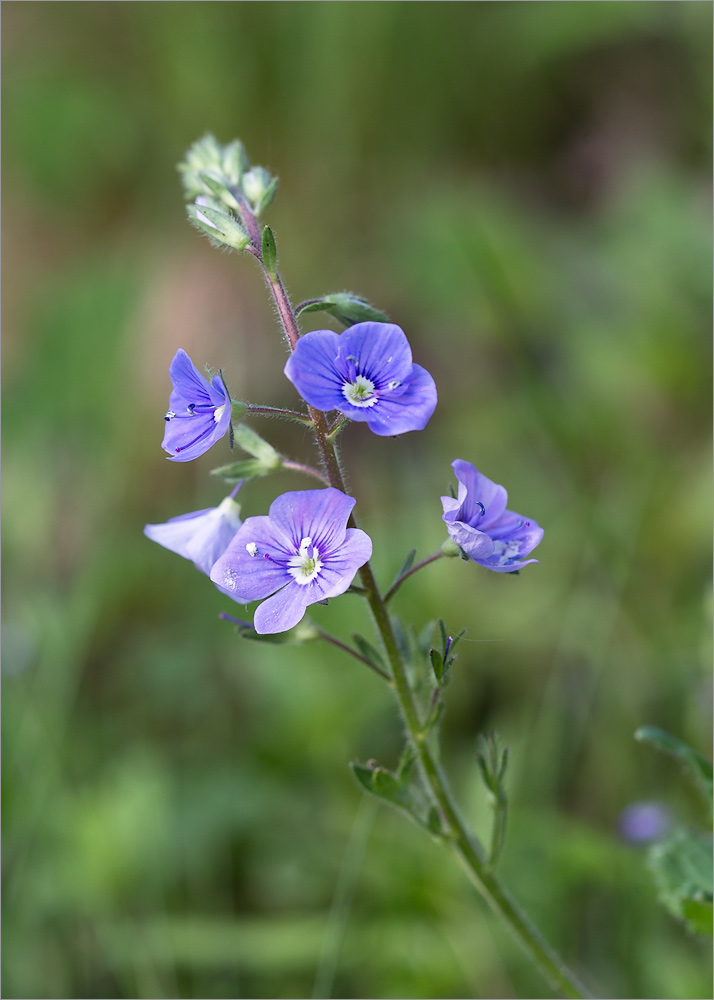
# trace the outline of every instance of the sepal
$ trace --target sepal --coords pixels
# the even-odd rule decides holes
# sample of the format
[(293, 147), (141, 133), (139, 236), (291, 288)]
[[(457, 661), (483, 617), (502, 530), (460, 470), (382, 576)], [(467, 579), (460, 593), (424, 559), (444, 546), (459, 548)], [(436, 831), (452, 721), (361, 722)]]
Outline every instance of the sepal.
[(246, 232), (233, 216), (226, 211), (214, 207), (207, 197), (202, 197), (199, 204), (192, 204), (187, 206), (187, 213), (192, 224), (201, 232), (209, 238), (214, 245), (240, 251), (245, 249), (250, 243), (250, 238)]
[(296, 311), (296, 318), (305, 313), (320, 311), (327, 312), (340, 322), (343, 326), (348, 327), (361, 322), (389, 322), (389, 318), (382, 312), (371, 305), (366, 299), (349, 292), (329, 294), (302, 304)]
[(277, 191), (278, 183), (278, 177), (272, 177), (264, 167), (256, 166), (244, 173), (241, 182), (242, 190), (253, 212), (257, 217), (271, 203)]

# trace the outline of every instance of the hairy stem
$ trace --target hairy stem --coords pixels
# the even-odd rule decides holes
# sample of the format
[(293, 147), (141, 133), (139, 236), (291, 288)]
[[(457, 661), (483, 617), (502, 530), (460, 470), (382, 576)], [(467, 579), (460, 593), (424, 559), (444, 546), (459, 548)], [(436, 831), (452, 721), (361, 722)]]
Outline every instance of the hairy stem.
[[(427, 741), (427, 727), (421, 718), (405, 664), (398, 646), (386, 602), (386, 596), (391, 597), (400, 583), (409, 575), (439, 557), (439, 553), (423, 561), (397, 581), (385, 597), (381, 595), (369, 561), (359, 571), (360, 579), (392, 671), (392, 677), (384, 675), (394, 689), (405, 725), (425, 782), (439, 810), (447, 839), (452, 845), (470, 879), (493, 910), (504, 920), (536, 965), (560, 996), (577, 1000), (588, 996), (581, 985), (512, 899), (488, 864), (484, 849), (466, 826), (454, 801), (445, 776)], [(332, 487), (348, 493), (336, 449), (324, 413), (309, 406), (317, 446), (327, 478)], [(265, 272), (266, 280), (273, 296), (289, 346), (294, 351), (299, 335), (296, 319), (280, 276), (273, 278)], [(333, 644), (346, 648), (337, 639)], [(353, 527), (355, 523), (351, 516), (349, 523)], [(355, 653), (347, 646), (345, 651)]]

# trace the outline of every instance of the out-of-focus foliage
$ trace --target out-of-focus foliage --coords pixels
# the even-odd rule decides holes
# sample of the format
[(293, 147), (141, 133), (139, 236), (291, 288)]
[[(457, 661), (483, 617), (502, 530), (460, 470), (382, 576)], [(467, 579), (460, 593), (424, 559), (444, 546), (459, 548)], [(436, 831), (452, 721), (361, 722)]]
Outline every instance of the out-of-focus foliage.
[[(250, 260), (217, 253), (186, 224), (176, 163), (204, 132), (243, 141), (250, 157), (280, 176), (280, 193), (267, 213), (293, 302), (350, 288), (397, 321), (439, 386), (440, 404), (426, 431), (391, 441), (350, 427), (345, 449), (360, 522), (375, 540), (375, 567), (387, 585), (414, 544), (423, 558), (444, 540), (439, 495), (447, 491), (454, 457), (472, 461), (547, 529), (537, 565), (512, 578), (446, 559), (405, 582), (394, 602), (401, 618), (416, 625), (441, 615), (452, 633), (467, 627), (446, 695), (445, 757), (466, 812), (486, 839), (491, 815), (475, 761), (477, 732), (497, 729), (509, 749), (509, 833), (500, 863), (508, 885), (597, 996), (711, 996), (705, 949), (660, 908), (641, 851), (619, 838), (617, 817), (635, 799), (665, 800), (683, 824), (696, 823), (697, 802), (680, 784), (677, 766), (632, 741), (637, 726), (658, 725), (703, 751), (710, 735), (710, 63), (711, 5), (697, 2), (384, 3), (13, 3), (3, 6), (4, 272), (4, 994), (16, 997), (309, 997), (315, 984), (341, 997), (546, 996), (544, 986), (441, 849), (399, 813), (382, 807), (370, 827), (346, 762), (374, 757), (396, 767), (401, 734), (387, 690), (368, 670), (315, 643), (296, 649), (245, 642), (217, 614), (237, 610), (187, 563), (143, 538), (142, 525), (218, 503), (227, 490), (206, 471), (231, 460), (226, 441), (201, 460), (177, 468), (160, 451), (170, 358), (182, 346), (199, 365), (222, 367), (233, 398), (292, 407), (295, 393), (282, 375), (284, 349), (259, 275)], [(314, 613), (317, 623), (342, 636), (371, 629), (357, 598), (347, 595)], [(285, 472), (252, 482), (241, 496), (244, 515), (264, 512), (275, 493), (308, 485)], [(254, 424), (281, 452), (305, 461), (310, 441), (302, 428)], [(303, 330), (332, 321), (305, 314)]]

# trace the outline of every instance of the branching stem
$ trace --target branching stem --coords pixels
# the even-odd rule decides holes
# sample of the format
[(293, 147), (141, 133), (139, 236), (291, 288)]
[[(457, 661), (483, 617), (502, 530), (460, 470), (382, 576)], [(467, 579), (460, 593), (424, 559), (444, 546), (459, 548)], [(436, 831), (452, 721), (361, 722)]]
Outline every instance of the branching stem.
[[(453, 847), (470, 879), (490, 906), (506, 923), (558, 995), (576, 1000), (587, 997), (587, 993), (513, 900), (494, 872), (490, 870), (485, 850), (466, 826), (453, 799), (446, 777), (427, 740), (428, 730), (426, 720), (422, 720), (395, 634), (386, 602), (405, 578), (442, 555), (437, 553), (418, 564), (396, 582), (385, 596), (381, 594), (369, 561), (359, 571), (360, 579), (392, 672), (392, 678), (385, 672), (377, 670), (394, 689), (409, 738), (426, 785), (440, 813), (447, 840)], [(309, 407), (317, 446), (329, 484), (344, 493), (348, 493), (334, 441), (331, 437), (324, 412)], [(273, 279), (265, 272), (286, 337), (293, 351), (299, 337), (296, 319), (280, 276)], [(325, 633), (323, 637), (370, 666), (375, 671), (375, 666), (349, 647)], [(349, 526), (356, 525), (351, 516)]]
[(392, 585), (387, 591), (384, 596), (384, 603), (388, 603), (399, 588), (406, 579), (421, 569), (443, 557), (443, 554), (440, 550), (417, 563), (406, 572), (396, 579)]

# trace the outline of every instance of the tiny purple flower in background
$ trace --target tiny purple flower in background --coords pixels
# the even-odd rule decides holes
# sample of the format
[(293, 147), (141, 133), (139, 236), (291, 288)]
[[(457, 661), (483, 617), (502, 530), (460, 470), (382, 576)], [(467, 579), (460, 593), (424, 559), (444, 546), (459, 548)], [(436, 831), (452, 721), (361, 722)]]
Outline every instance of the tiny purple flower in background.
[(198, 371), (185, 351), (179, 349), (172, 361), (169, 370), (173, 386), (165, 419), (166, 425), (162, 446), (169, 454), (172, 461), (187, 461), (197, 458), (206, 451), (228, 431), (231, 419), (231, 400), (219, 374), (210, 382)]
[(535, 521), (526, 519), (506, 509), (507, 493), (503, 486), (497, 485), (483, 475), (469, 462), (458, 460), (451, 463), (459, 483), (458, 498), (442, 497), (443, 518), (450, 536), (467, 556), (479, 564), (497, 572), (512, 572), (538, 560), (525, 558), (540, 542), (544, 533)]
[(271, 504), (268, 515), (247, 518), (211, 571), (210, 577), (217, 586), (240, 604), (266, 598), (254, 614), (254, 628), (260, 635), (287, 631), (303, 618), (307, 605), (343, 594), (350, 585), (357, 571), (371, 557), (372, 543), (368, 535), (359, 529), (345, 527), (356, 500), (331, 487), (326, 489), (289, 492), (280, 496)]
[(636, 802), (624, 809), (620, 816), (619, 823), (619, 829), (622, 836), (627, 840), (633, 843), (647, 843), (663, 837), (669, 830), (671, 826), (671, 817), (668, 811), (660, 804), (653, 802)]
[(174, 517), (165, 523), (145, 525), (144, 534), (164, 547), (193, 562), (199, 570), (208, 575), (217, 559), (223, 554), (242, 523), (239, 515), (240, 507), (233, 498), (237, 490), (230, 496), (225, 498), (218, 507), (206, 509)]
[(425, 428), (436, 406), (437, 396), (434, 380), (424, 368), (413, 363), (410, 346), (403, 331), (397, 325), (375, 322), (364, 322), (353, 325), (340, 334), (327, 330), (312, 331), (301, 337), (285, 367), (285, 374), (308, 404), (325, 412), (337, 410), (354, 421), (365, 421), (373, 432), (382, 436), (391, 436)]

